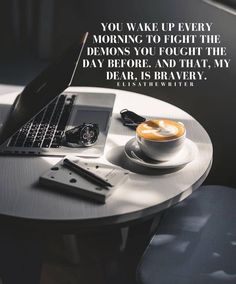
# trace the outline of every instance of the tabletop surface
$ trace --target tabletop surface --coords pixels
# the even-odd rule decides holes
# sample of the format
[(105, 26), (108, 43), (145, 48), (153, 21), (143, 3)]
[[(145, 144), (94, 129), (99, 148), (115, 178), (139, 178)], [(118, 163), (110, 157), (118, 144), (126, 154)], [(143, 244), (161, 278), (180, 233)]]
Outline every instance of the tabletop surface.
[[(72, 222), (79, 226), (92, 226), (100, 224), (109, 225), (132, 221), (154, 214), (180, 201), (186, 197), (202, 183), (207, 175), (211, 165), (213, 152), (212, 144), (208, 135), (202, 126), (192, 117), (182, 110), (172, 105), (156, 99), (139, 94), (125, 91), (99, 88), (79, 87), (70, 87), (69, 91), (97, 92), (116, 93), (116, 98), (112, 120), (107, 139), (104, 155), (95, 161), (118, 165), (131, 171), (128, 180), (117, 189), (104, 205), (93, 201), (74, 197), (44, 189), (38, 183), (39, 176), (62, 158), (55, 157), (0, 156), (0, 182), (1, 186), (0, 195), (0, 215), (9, 217), (13, 217), (21, 220), (37, 222), (42, 221), (53, 224), (60, 220), (61, 225)], [(175, 119), (185, 124), (188, 138), (195, 142), (198, 148), (198, 154), (195, 160), (179, 170), (170, 173), (160, 174), (157, 170), (145, 169), (128, 161), (124, 153), (124, 145), (135, 135), (134, 131), (124, 126), (119, 119), (119, 111), (125, 108), (130, 109), (147, 118), (156, 117)], [(16, 94), (0, 95), (0, 118), (1, 120), (13, 101)]]

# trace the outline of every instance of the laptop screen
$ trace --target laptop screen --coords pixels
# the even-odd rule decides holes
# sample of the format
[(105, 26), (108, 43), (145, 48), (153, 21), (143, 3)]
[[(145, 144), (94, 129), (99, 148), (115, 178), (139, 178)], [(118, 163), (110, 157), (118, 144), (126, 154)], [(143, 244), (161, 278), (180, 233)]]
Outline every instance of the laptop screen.
[(82, 42), (73, 44), (63, 55), (51, 64), (26, 86), (20, 95), (19, 95), (14, 103), (10, 112), (0, 131), (0, 145), (13, 135), (13, 134), (33, 117), (43, 108), (70, 85), (72, 81), (88, 35), (87, 32), (83, 38)]

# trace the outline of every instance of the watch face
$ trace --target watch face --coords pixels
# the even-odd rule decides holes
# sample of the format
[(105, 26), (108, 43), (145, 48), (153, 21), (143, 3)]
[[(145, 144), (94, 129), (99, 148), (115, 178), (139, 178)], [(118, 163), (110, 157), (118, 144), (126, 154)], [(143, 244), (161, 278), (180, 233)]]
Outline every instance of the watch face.
[(98, 124), (90, 123), (85, 123), (81, 125), (80, 125), (69, 130), (65, 132), (65, 136), (66, 142), (67, 144), (73, 146), (71, 147), (82, 146), (90, 146), (94, 145), (98, 138), (99, 133), (99, 129)]
[(85, 124), (82, 128), (80, 132), (80, 137), (79, 142), (85, 146), (90, 146), (94, 144), (97, 140), (98, 136), (98, 130), (96, 126), (92, 124)]

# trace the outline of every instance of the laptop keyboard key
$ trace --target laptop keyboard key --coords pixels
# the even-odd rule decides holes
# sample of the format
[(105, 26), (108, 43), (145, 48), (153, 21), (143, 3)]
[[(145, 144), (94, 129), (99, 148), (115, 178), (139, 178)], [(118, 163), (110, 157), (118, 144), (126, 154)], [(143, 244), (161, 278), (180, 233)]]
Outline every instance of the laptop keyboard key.
[(42, 147), (49, 148), (51, 141), (51, 139), (44, 139), (44, 143), (43, 141)]
[(39, 148), (41, 145), (41, 141), (36, 141), (33, 143), (33, 147), (35, 147)]

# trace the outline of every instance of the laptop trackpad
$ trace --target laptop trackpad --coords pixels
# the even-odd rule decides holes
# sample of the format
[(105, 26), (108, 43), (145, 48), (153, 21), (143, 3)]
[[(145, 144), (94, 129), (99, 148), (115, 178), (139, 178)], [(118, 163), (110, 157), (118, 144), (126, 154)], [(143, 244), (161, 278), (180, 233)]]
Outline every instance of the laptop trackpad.
[(70, 125), (74, 127), (80, 125), (84, 123), (94, 123), (98, 124), (100, 132), (105, 132), (107, 129), (110, 113), (109, 111), (101, 110), (92, 110), (84, 109), (80, 109), (76, 111), (75, 111), (72, 118), (71, 117), (71, 121)]
[(65, 129), (67, 130), (74, 127), (78, 126), (84, 123), (94, 123), (98, 124), (99, 130), (99, 134), (98, 139), (96, 143), (92, 148), (97, 148), (101, 149), (104, 147), (109, 127), (109, 119), (111, 114), (110, 110), (99, 108), (101, 109), (95, 108), (75, 106), (67, 128)]

